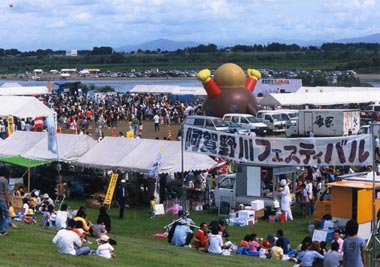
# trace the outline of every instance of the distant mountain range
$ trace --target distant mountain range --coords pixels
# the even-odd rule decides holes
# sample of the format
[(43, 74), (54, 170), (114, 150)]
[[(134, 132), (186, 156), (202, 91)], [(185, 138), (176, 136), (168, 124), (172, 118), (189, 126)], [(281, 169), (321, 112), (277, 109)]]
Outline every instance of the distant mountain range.
[(162, 51), (175, 51), (179, 49), (183, 50), (184, 49), (190, 47), (196, 47), (200, 45), (199, 43), (188, 41), (179, 42), (166, 39), (156, 39), (158, 40), (154, 40), (136, 45), (126, 45), (116, 49), (114, 50), (118, 52), (122, 51), (126, 52), (137, 51), (140, 49), (143, 51), (149, 50), (150, 51), (157, 51), (158, 48)]
[[(360, 37), (348, 38), (341, 39), (329, 41), (325, 40), (284, 40), (280, 39), (274, 40), (265, 39), (249, 42), (245, 41), (237, 42), (235, 45), (239, 44), (244, 45), (249, 45), (260, 44), (264, 45), (275, 42), (287, 44), (297, 44), (300, 46), (320, 46), (324, 43), (330, 42), (341, 43), (380, 43), (380, 33), (374, 34)], [(126, 45), (118, 48), (114, 48), (115, 51), (120, 52), (125, 52), (138, 51), (139, 49), (143, 51), (149, 50), (150, 51), (156, 51), (159, 49), (162, 51), (175, 51), (179, 49), (183, 50), (184, 49), (190, 47), (196, 47), (200, 45), (200, 43), (193, 42), (189, 41), (184, 41), (180, 42), (167, 39), (158, 39), (136, 45)], [(224, 45), (216, 44), (219, 48), (228, 46)]]

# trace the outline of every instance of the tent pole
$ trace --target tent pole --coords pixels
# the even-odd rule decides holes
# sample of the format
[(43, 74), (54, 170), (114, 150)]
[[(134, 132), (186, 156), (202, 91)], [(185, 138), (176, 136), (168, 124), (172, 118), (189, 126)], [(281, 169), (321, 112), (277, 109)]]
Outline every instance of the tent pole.
[(28, 172), (28, 194), (30, 191), (30, 168), (29, 166), (27, 170)]

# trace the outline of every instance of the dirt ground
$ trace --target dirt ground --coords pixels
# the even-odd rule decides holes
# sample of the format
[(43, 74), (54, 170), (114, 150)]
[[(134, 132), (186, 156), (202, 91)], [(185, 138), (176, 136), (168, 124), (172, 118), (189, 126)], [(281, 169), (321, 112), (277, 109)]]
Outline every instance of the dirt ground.
[[(142, 121), (143, 127), (143, 131), (142, 138), (154, 139), (157, 137), (162, 140), (166, 137), (167, 138), (170, 130), (172, 137), (172, 139), (175, 140), (179, 131), (182, 125), (178, 124), (174, 124), (168, 125), (164, 124), (160, 124), (160, 131), (154, 131), (154, 122), (151, 120)], [(115, 135), (119, 137), (119, 132), (123, 132), (124, 136), (129, 127), (127, 121), (123, 120), (124, 121), (119, 121), (118, 126), (115, 130)], [(91, 125), (93, 126), (88, 128), (85, 132), (89, 131), (89, 134), (95, 138), (97, 136), (95, 131), (96, 127), (94, 123)], [(105, 136), (112, 136), (112, 129), (107, 127), (103, 127), (102, 130)], [(72, 131), (68, 129), (62, 129), (62, 133), (72, 133)]]

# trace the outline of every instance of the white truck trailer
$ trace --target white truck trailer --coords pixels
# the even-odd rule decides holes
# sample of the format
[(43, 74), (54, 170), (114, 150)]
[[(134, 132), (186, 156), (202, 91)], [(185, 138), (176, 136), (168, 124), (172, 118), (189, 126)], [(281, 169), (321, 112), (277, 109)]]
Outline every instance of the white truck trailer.
[(360, 128), (360, 111), (351, 109), (308, 109), (299, 111), (299, 119), (288, 121), (285, 132), (287, 137), (310, 136), (311, 131), (316, 137), (345, 136), (357, 134)]

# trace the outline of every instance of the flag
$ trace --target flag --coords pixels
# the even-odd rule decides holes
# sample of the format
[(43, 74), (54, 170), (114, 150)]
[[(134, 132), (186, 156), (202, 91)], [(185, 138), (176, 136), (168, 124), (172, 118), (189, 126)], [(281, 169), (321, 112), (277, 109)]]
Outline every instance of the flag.
[(13, 134), (15, 129), (14, 128), (14, 120), (13, 116), (9, 115), (11, 116), (8, 116), (7, 120), (8, 124), (8, 136), (12, 135)]
[(48, 137), (48, 150), (55, 154), (57, 154), (57, 142), (56, 129), (55, 116), (48, 116), (46, 120), (47, 125)]
[(160, 150), (155, 161), (152, 166), (149, 170), (148, 175), (148, 177), (157, 177), (158, 175), (159, 168), (161, 161), (163, 148), (161, 144), (160, 146)]

